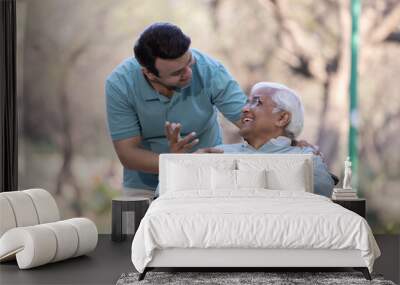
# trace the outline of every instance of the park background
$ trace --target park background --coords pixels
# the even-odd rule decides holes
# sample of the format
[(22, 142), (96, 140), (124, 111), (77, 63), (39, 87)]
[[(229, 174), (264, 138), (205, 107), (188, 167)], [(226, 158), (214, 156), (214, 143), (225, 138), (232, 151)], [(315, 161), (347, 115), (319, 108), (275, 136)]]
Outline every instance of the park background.
[[(285, 84), (300, 93), (305, 106), (305, 128), (300, 138), (319, 146), (331, 171), (342, 178), (343, 162), (348, 154), (350, 58), (351, 32), (351, 0), (248, 0), (17, 0), (17, 79), (19, 134), (19, 189), (40, 187), (49, 190), (56, 199), (63, 217), (86, 216), (96, 221), (100, 233), (110, 233), (111, 199), (121, 193), (122, 168), (115, 153), (107, 131), (105, 107), (104, 81), (113, 68), (125, 58), (133, 56), (133, 43), (143, 29), (153, 22), (162, 21), (177, 24), (192, 40), (192, 47), (197, 48), (222, 62), (247, 93), (253, 84), (259, 81), (273, 81)], [(359, 27), (358, 79), (358, 115), (355, 122), (359, 130), (359, 179), (358, 194), (367, 198), (367, 218), (375, 233), (400, 233), (400, 81), (400, 2), (396, 0), (363, 0), (361, 4)], [(240, 141), (234, 126), (221, 117), (225, 143), (234, 143)]]

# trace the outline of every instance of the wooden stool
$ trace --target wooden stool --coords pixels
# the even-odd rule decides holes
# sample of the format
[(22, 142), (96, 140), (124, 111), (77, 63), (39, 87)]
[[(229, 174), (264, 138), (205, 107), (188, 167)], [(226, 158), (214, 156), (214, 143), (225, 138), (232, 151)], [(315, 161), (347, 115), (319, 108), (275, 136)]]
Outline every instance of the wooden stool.
[(112, 202), (112, 236), (111, 234), (112, 241), (122, 241), (126, 239), (127, 235), (134, 235), (139, 226), (141, 220), (144, 216), (153, 198), (136, 196), (122, 196), (113, 199)]

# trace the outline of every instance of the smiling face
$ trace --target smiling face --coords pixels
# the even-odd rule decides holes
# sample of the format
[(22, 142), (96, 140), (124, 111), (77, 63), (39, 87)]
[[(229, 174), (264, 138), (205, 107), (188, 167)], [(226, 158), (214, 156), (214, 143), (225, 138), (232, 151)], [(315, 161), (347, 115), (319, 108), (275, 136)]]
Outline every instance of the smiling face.
[(165, 59), (157, 58), (155, 62), (155, 66), (157, 69), (159, 74), (157, 76), (152, 73), (148, 71), (146, 73), (147, 77), (152, 81), (171, 89), (184, 87), (191, 83), (192, 75), (192, 66), (195, 62), (192, 54), (189, 49), (184, 55), (176, 59)]
[(240, 134), (246, 141), (254, 146), (253, 144), (266, 143), (269, 139), (284, 135), (284, 129), (290, 120), (290, 113), (282, 110), (278, 109), (276, 104), (272, 98), (276, 89), (261, 87), (252, 90), (247, 103), (242, 110)]

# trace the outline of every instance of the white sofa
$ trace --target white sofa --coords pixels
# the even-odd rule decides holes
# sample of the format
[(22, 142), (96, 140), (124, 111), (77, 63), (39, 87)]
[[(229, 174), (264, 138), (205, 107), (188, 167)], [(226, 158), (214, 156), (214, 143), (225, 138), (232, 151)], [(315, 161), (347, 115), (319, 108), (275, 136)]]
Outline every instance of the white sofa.
[(0, 262), (16, 259), (20, 269), (26, 269), (86, 254), (94, 249), (97, 245), (98, 235), (97, 229), (94, 223), (90, 220), (86, 218), (76, 218), (60, 221), (60, 217), (59, 210), (55, 201), (51, 194), (45, 190), (41, 189), (28, 189), (30, 190), (7, 192), (0, 193)]

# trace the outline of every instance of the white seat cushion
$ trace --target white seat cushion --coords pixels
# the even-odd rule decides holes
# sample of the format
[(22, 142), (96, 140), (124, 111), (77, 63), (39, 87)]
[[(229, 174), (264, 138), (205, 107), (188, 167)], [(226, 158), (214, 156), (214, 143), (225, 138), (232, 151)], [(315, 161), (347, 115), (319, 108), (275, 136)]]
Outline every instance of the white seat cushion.
[(51, 222), (54, 222), (60, 220), (60, 216), (58, 208), (54, 199), (49, 192), (43, 189), (31, 189), (27, 190), (21, 191), (4, 192), (0, 193), (0, 211), (1, 215), (0, 224), (0, 237), (7, 231), (12, 228), (17, 227), (29, 226)]
[(70, 224), (63, 221), (64, 222), (59, 222), (44, 224), (43, 226), (49, 228), (55, 236), (58, 244), (57, 248), (56, 253), (51, 262), (55, 262), (69, 258), (75, 255), (78, 249), (78, 241), (79, 239), (78, 234), (74, 227)]
[(60, 220), (59, 210), (55, 201), (51, 194), (47, 191), (43, 189), (29, 189), (21, 192), (28, 194), (34, 203), (34, 204), (39, 221), (39, 224), (54, 222)]
[(0, 194), (0, 237), (7, 231), (10, 229), (17, 227), (15, 217), (10, 203), (8, 199)]
[(74, 218), (63, 221), (68, 223), (75, 227), (78, 234), (78, 247), (74, 256), (74, 257), (82, 255), (94, 250), (97, 244), (98, 240), (98, 234), (97, 229), (94, 223), (90, 220), (86, 218)]
[(17, 261), (20, 269), (26, 269), (42, 265), (50, 262), (54, 262), (82, 255), (91, 251), (96, 247), (98, 239), (97, 228), (91, 220), (84, 218), (76, 218), (47, 224), (24, 227), (19, 227), (8, 230), (0, 239), (0, 261), (8, 260), (16, 256)]
[(17, 227), (31, 226), (39, 223), (38, 216), (34, 205), (32, 200), (29, 195), (28, 195), (22, 191), (16, 191), (12, 192), (4, 192), (0, 194), (6, 198), (9, 202), (13, 212), (15, 219)]
[(55, 201), (51, 194), (45, 190), (41, 189), (28, 189), (30, 190), (6, 192), (0, 193), (0, 262), (16, 258), (20, 269), (26, 269), (42, 265), (50, 262), (54, 262), (85, 254), (91, 251), (96, 247), (98, 236), (97, 229), (94, 223), (88, 219), (84, 218), (76, 218), (59, 222), (60, 217), (59, 210)]
[(0, 261), (14, 259), (15, 255), (20, 269), (26, 269), (42, 265), (51, 262), (57, 250), (57, 241), (52, 230), (41, 225), (34, 226), (13, 228), (5, 233), (0, 239)]

